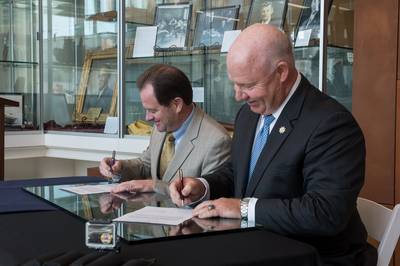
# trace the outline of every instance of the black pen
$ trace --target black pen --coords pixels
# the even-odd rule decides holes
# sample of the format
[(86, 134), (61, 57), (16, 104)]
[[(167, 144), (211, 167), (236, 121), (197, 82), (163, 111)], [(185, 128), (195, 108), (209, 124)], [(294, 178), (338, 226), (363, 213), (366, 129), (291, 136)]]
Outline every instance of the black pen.
[(112, 152), (111, 164), (110, 171), (113, 172), (112, 167), (115, 163), (115, 160), (116, 152), (114, 149)]
[(178, 177), (179, 175), (181, 190), (180, 188), (181, 192), (180, 190), (181, 203), (182, 207), (184, 204), (184, 198), (182, 194), (182, 191), (184, 187), (183, 178), (183, 172), (180, 168), (178, 171)]

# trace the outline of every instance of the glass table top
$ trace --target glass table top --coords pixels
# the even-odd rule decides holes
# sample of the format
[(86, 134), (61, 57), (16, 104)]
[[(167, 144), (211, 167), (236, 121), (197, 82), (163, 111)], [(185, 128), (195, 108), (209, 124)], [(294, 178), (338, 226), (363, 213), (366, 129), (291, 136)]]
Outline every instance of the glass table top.
[[(84, 195), (79, 195), (61, 189), (64, 187), (71, 186), (77, 186), (75, 185), (54, 185), (30, 187), (25, 187), (24, 190), (62, 209), (87, 221), (95, 219), (98, 220), (110, 220), (140, 209), (146, 206), (169, 207), (177, 207), (172, 202), (170, 198), (164, 195), (156, 193), (139, 193), (133, 194), (129, 193), (115, 194), (108, 193)], [(255, 227), (237, 219), (225, 219), (221, 218), (207, 219), (200, 219), (195, 217), (179, 225), (174, 226), (168, 225), (137, 223), (117, 223), (117, 232), (119, 236), (128, 241), (151, 240), (167, 237), (183, 236), (230, 230), (237, 230)], [(106, 184), (104, 182), (97, 184)]]

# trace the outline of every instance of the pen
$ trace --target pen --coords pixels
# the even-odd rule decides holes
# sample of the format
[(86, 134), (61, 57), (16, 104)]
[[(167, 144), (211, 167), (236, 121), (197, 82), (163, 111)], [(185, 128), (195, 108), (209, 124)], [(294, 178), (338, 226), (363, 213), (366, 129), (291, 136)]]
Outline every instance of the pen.
[(181, 186), (181, 190), (180, 195), (181, 193), (181, 204), (183, 207), (184, 203), (184, 198), (182, 194), (182, 191), (184, 187), (183, 180), (183, 171), (180, 169), (179, 168), (178, 173)]
[(113, 171), (112, 167), (115, 163), (116, 151), (114, 150), (113, 149), (112, 154), (110, 170), (112, 174), (113, 174), (111, 179), (110, 182), (113, 183), (118, 183), (120, 181), (121, 177), (120, 175), (116, 174), (113, 173)]
[(115, 163), (115, 160), (116, 152), (114, 149), (112, 152), (111, 168), (111, 173), (112, 171), (112, 167)]

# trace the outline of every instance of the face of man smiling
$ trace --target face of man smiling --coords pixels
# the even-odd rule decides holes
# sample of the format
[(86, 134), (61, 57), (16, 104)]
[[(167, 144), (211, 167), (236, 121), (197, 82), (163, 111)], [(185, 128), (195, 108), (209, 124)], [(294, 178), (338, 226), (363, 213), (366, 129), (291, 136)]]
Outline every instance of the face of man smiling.
[(228, 73), (230, 80), (234, 83), (235, 97), (236, 101), (246, 101), (252, 111), (257, 114), (266, 115), (275, 112), (276, 110), (285, 99), (286, 95), (280, 88), (280, 78), (276, 68), (260, 67), (260, 68), (243, 65), (242, 66), (232, 65), (230, 66), (228, 61)]
[(172, 102), (167, 106), (162, 105), (158, 102), (154, 93), (154, 87), (150, 84), (146, 84), (140, 92), (140, 96), (143, 106), (146, 111), (146, 120), (154, 122), (156, 127), (159, 132), (171, 132), (175, 130), (180, 126), (179, 122), (178, 117), (179, 108), (174, 104)]

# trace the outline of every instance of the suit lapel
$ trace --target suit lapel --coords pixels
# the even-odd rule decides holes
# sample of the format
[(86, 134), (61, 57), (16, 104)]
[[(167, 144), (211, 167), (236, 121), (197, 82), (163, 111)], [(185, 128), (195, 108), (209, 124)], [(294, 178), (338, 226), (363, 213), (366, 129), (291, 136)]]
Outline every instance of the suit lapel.
[(258, 121), (260, 116), (250, 111), (249, 107), (245, 105), (243, 112), (247, 112), (248, 120), (247, 118), (246, 125), (237, 125), (238, 134), (234, 134), (234, 138), (238, 135), (238, 139), (233, 143), (239, 143), (237, 153), (239, 157), (237, 160), (237, 177), (235, 186), (236, 192), (241, 194), (235, 196), (242, 196), (247, 185), (250, 159), (255, 134)]
[(297, 120), (300, 114), (306, 94), (306, 89), (309, 84), (303, 76), (302, 76), (300, 84), (282, 111), (268, 138), (267, 142), (263, 149), (262, 153), (261, 153), (254, 170), (253, 175), (247, 187), (245, 194), (247, 196), (252, 196), (258, 184), (262, 178), (266, 178), (264, 174), (272, 160), (294, 128), (294, 120)]
[(245, 195), (251, 195), (254, 191), (258, 183), (263, 176), (263, 174), (275, 155), (278, 151), (281, 146), (292, 131), (292, 127), (289, 120), (285, 118), (280, 116), (279, 120), (278, 120), (268, 138), (266, 145), (265, 145), (261, 154), (254, 169), (253, 175), (247, 188)]
[(193, 150), (195, 146), (193, 143), (194, 140), (198, 138), (200, 128), (201, 124), (204, 114), (201, 110), (196, 107), (195, 108), (192, 120), (189, 125), (182, 139), (179, 144), (178, 149), (175, 150), (175, 154), (168, 167), (163, 177), (163, 181), (170, 182), (176, 174), (179, 168), (181, 168), (183, 164)]

